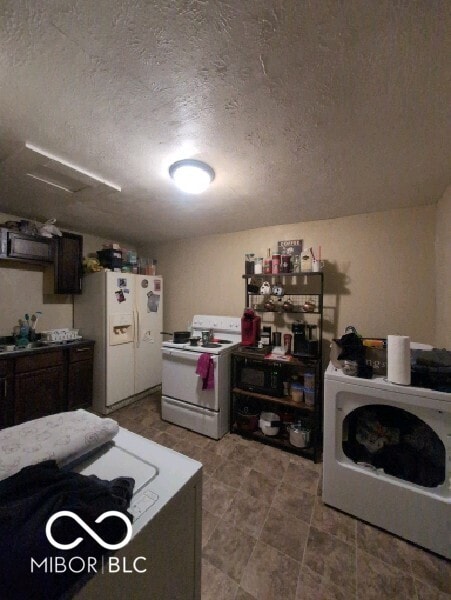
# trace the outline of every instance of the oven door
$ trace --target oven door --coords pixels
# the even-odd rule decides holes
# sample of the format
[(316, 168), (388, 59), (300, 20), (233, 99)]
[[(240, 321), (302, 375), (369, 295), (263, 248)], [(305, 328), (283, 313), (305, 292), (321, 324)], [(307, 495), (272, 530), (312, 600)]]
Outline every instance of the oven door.
[(217, 411), (219, 410), (218, 376), (218, 355), (210, 355), (213, 362), (212, 366), (214, 369), (214, 389), (202, 390), (203, 380), (196, 372), (197, 363), (201, 355), (201, 353), (169, 348), (163, 348), (162, 353), (163, 362), (162, 375), (162, 394), (187, 403), (204, 408)]

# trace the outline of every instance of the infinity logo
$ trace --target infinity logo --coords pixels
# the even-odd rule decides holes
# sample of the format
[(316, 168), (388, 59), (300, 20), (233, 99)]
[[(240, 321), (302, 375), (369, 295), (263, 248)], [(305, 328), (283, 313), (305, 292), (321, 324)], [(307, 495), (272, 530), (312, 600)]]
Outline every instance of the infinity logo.
[(122, 513), (117, 511), (108, 511), (99, 516), (95, 521), (96, 523), (100, 523), (109, 517), (118, 517), (126, 524), (127, 530), (127, 534), (122, 542), (115, 544), (110, 544), (106, 542), (101, 538), (76, 514), (71, 511), (65, 510), (56, 513), (48, 520), (45, 531), (48, 541), (57, 548), (64, 550), (72, 549), (79, 545), (83, 540), (83, 538), (79, 537), (71, 543), (67, 544), (62, 544), (56, 541), (53, 537), (51, 530), (53, 523), (59, 518), (65, 516), (70, 517), (74, 520), (100, 545), (104, 548), (110, 550), (115, 550), (124, 547), (130, 540), (132, 536), (132, 526), (129, 519)]

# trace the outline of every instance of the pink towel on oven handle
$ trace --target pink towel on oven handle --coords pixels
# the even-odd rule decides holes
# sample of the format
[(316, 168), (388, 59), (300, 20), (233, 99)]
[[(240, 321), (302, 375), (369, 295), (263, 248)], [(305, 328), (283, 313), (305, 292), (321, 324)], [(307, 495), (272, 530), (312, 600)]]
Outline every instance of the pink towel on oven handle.
[(214, 389), (214, 362), (211, 356), (207, 353), (202, 353), (199, 358), (197, 362), (196, 369), (196, 373), (201, 377), (203, 382), (202, 387), (203, 391), (204, 390)]

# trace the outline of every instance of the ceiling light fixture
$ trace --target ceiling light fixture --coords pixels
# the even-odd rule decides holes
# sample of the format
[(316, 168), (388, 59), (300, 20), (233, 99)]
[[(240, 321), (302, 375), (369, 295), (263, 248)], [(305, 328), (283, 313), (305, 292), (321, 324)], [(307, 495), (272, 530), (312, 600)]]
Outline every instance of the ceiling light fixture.
[(193, 194), (197, 194), (206, 190), (208, 186), (215, 178), (215, 172), (209, 165), (201, 161), (192, 159), (185, 159), (173, 163), (169, 168), (169, 174), (179, 189), (187, 193)]

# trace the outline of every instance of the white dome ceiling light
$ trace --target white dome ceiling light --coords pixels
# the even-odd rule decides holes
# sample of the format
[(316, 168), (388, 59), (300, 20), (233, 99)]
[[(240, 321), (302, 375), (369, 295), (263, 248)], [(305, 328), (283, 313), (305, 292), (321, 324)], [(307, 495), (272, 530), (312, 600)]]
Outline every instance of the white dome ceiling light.
[(173, 163), (169, 168), (169, 172), (170, 176), (174, 181), (178, 188), (184, 192), (192, 194), (198, 194), (206, 190), (209, 185), (215, 178), (215, 172), (209, 165), (201, 161), (192, 159), (185, 159)]

